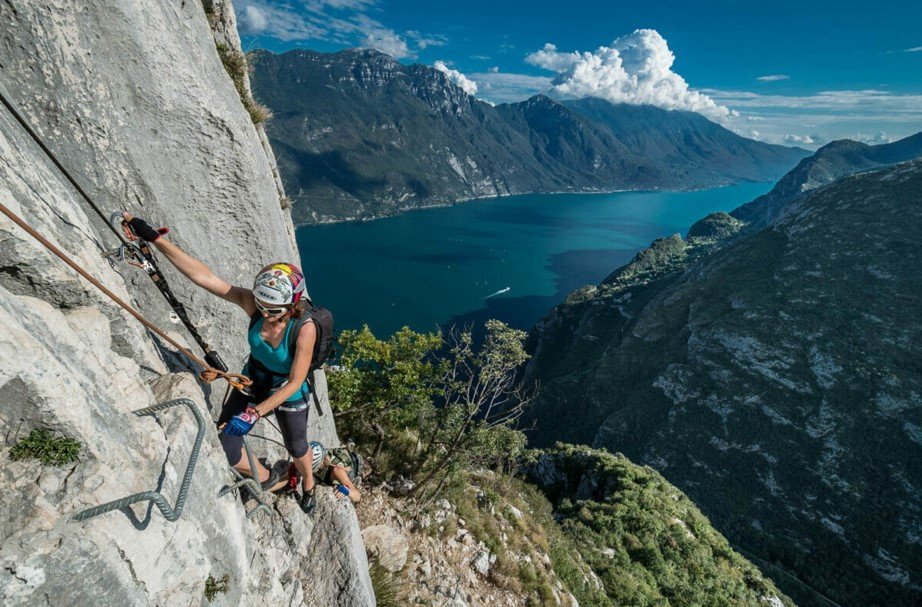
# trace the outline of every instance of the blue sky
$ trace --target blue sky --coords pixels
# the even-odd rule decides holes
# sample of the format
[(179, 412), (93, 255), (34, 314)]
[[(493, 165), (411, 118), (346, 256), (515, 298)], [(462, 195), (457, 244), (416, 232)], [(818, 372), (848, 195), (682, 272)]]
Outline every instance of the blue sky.
[(658, 1), (628, 2), (570, 0), (566, 2), (473, 0), (462, 3), (373, 0), (234, 0), (245, 49), (264, 48), (279, 52), (294, 48), (334, 51), (349, 47), (375, 47), (405, 62), (437, 66), (479, 98), (497, 103), (521, 100), (540, 91), (559, 97), (596, 96), (609, 99), (699, 112), (744, 135), (773, 142), (814, 147), (842, 136), (876, 143), (922, 131), (922, 2), (813, 1), (760, 3), (749, 1)]

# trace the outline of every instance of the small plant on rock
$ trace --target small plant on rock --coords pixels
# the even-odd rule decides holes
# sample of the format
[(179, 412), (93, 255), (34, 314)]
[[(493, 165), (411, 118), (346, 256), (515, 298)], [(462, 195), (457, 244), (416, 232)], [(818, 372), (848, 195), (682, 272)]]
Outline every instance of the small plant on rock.
[(225, 574), (220, 579), (216, 579), (210, 574), (205, 582), (204, 595), (208, 602), (212, 602), (218, 593), (226, 593), (229, 588), (229, 574)]
[(70, 438), (56, 435), (48, 429), (35, 429), (26, 437), (21, 440), (11, 449), (10, 456), (15, 461), (32, 458), (37, 459), (44, 465), (63, 466), (77, 461), (81, 446), (79, 442)]
[(252, 96), (246, 88), (245, 79), (249, 69), (246, 55), (227, 46), (219, 43), (216, 47), (220, 58), (237, 91), (241, 101), (250, 116), (253, 123), (258, 125), (270, 119), (272, 115), (268, 108), (254, 100)]

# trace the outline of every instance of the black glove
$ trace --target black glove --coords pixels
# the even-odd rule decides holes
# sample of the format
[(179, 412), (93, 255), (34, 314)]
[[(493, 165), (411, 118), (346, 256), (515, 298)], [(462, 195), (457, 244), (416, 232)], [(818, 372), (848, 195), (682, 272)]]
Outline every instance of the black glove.
[(170, 231), (168, 228), (163, 228), (155, 229), (143, 219), (135, 217), (126, 222), (134, 235), (148, 242), (153, 242)]

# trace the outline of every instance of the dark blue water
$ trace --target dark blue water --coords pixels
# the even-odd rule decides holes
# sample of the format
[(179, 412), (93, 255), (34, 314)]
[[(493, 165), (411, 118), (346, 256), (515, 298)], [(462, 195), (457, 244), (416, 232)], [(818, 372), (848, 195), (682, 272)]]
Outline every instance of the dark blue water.
[[(337, 329), (358, 328), (366, 324), (381, 338), (406, 325), (416, 330), (433, 330), (444, 324), (478, 322), (494, 317), (526, 330), (577, 287), (597, 283), (657, 237), (686, 232), (690, 225), (714, 210), (730, 210), (770, 190), (771, 184), (757, 183), (693, 192), (629, 192), (609, 194), (528, 195), (468, 202), (451, 207), (417, 211), (386, 219), (303, 227), (296, 232), (309, 290), (315, 302), (333, 310)], [(488, 298), (491, 294), (508, 288), (507, 292)]]

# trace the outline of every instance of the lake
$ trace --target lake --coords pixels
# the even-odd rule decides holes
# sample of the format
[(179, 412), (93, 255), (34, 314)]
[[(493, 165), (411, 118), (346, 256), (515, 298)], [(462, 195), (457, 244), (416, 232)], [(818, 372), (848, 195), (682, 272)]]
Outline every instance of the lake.
[(526, 331), (577, 287), (597, 283), (656, 238), (685, 232), (695, 221), (716, 210), (728, 211), (770, 190), (771, 183), (748, 183), (716, 189), (688, 192), (626, 192), (606, 194), (524, 195), (471, 201), (448, 207), (413, 211), (394, 217), (366, 222), (351, 222), (300, 227), (296, 232), (309, 291), (316, 303), (332, 310), (338, 330), (368, 325), (378, 337), (385, 337), (405, 325), (421, 332), (450, 324), (480, 323), (494, 317)]

